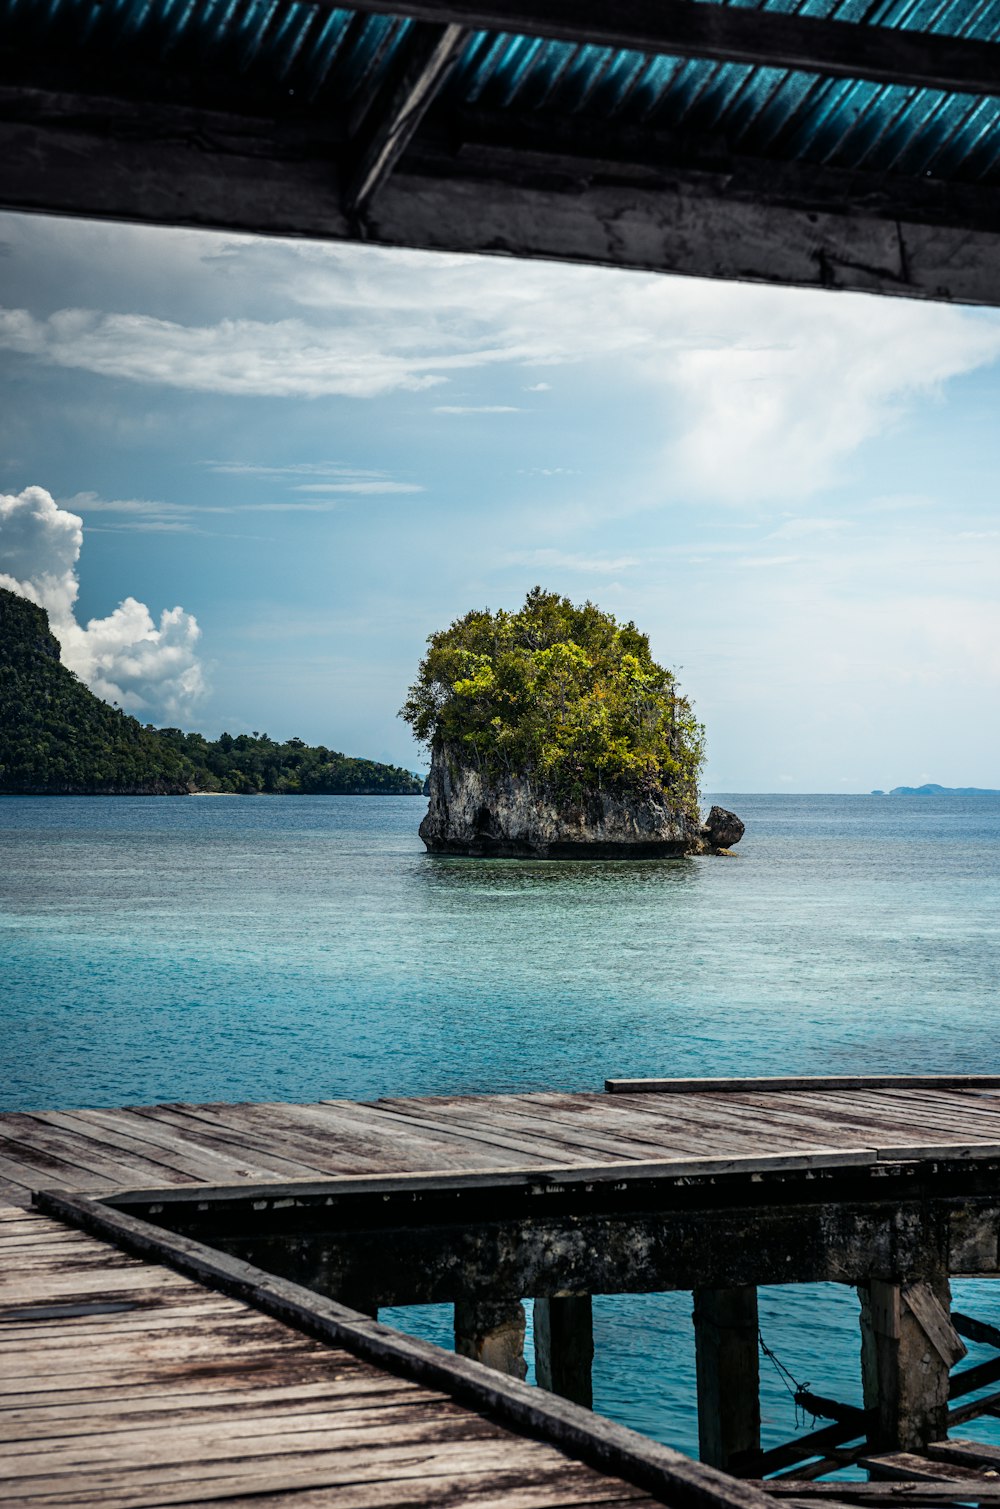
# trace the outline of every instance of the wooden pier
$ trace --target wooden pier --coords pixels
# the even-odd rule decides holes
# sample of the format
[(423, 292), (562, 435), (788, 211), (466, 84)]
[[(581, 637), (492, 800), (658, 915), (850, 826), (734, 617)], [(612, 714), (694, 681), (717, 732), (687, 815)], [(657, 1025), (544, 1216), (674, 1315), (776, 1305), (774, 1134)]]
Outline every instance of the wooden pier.
[[(606, 1094), (535, 1094), (285, 1105), (176, 1105), (0, 1115), (1, 1480), (4, 1503), (141, 1505), (210, 1503), (316, 1509), (321, 1505), (501, 1504), (526, 1508), (649, 1502), (759, 1509), (779, 1496), (880, 1504), (901, 1490), (925, 1503), (1000, 1502), (988, 1449), (946, 1439), (949, 1431), (1000, 1404), (1000, 1395), (961, 1402), (1000, 1379), (1000, 1329), (950, 1312), (950, 1274), (1000, 1274), (1000, 1078), (609, 1082)], [(702, 1465), (589, 1414), (590, 1295), (672, 1289), (694, 1291)], [(757, 1401), (757, 1285), (820, 1279), (856, 1284), (861, 1292), (865, 1410), (809, 1399), (831, 1422), (799, 1443), (761, 1453)], [(378, 1325), (378, 1306), (429, 1300), (455, 1303), (456, 1356)], [(522, 1383), (523, 1298), (535, 1299), (538, 1377), (552, 1393)], [(871, 1464), (871, 1484), (811, 1483), (845, 1460)], [(998, 1360), (953, 1372), (965, 1351), (961, 1335), (994, 1343)]]

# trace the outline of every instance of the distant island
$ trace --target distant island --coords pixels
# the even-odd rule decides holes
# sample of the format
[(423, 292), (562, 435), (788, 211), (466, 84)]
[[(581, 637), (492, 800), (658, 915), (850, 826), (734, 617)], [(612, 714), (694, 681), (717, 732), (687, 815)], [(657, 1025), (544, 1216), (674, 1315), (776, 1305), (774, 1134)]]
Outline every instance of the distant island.
[(1000, 789), (967, 787), (950, 788), (930, 783), (918, 787), (902, 786), (894, 788), (887, 792), (879, 789), (873, 790), (870, 794), (876, 796), (939, 796), (943, 795), (958, 796), (1000, 795)]
[(350, 757), (294, 738), (279, 744), (264, 734), (222, 735), (214, 742), (197, 733), (146, 725), (101, 700), (61, 663), (59, 646), (43, 609), (5, 589), (0, 589), (0, 795), (19, 795), (343, 794), (358, 795), (389, 794), (420, 795), (424, 782), (400, 767)]
[(630, 622), (622, 624), (590, 602), (581, 605), (536, 586), (518, 612), (472, 611), (429, 639), (429, 648), (401, 714), (431, 751), (430, 806), (418, 831), (431, 853), (505, 857), (582, 858), (669, 857), (726, 850), (743, 836), (743, 824), (735, 815), (715, 807), (704, 824), (699, 815), (698, 779), (703, 759), (704, 732), (671, 672), (652, 660), (648, 639)]

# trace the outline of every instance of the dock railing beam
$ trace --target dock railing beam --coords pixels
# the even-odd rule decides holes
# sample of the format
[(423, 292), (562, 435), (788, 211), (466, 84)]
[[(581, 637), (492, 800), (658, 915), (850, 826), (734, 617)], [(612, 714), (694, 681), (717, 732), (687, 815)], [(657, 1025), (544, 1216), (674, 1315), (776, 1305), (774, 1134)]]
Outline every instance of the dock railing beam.
[(540, 1387), (587, 1408), (592, 1408), (592, 1364), (594, 1355), (592, 1301), (590, 1294), (534, 1299), (534, 1336), (536, 1380)]
[(752, 1286), (722, 1289), (697, 1289), (693, 1292), (700, 1458), (703, 1462), (729, 1472), (737, 1466), (742, 1475), (752, 1476), (760, 1453), (760, 1416), (757, 1289)]

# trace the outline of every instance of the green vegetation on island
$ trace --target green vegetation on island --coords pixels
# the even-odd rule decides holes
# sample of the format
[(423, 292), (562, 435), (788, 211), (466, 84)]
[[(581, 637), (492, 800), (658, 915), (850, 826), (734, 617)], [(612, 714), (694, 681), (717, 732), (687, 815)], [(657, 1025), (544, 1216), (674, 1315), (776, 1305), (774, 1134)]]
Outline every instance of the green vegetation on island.
[(244, 794), (420, 794), (423, 783), (406, 770), (377, 762), (352, 758), (322, 746), (311, 747), (295, 737), (280, 744), (264, 734), (223, 736), (214, 741), (173, 728), (158, 730), (103, 702), (60, 662), (59, 643), (51, 633), (45, 611), (7, 589), (0, 589), (0, 794), (183, 794), (195, 791)]
[(566, 598), (535, 587), (518, 612), (474, 610), (433, 636), (401, 714), (420, 740), (437, 752), (478, 770), (485, 780), (527, 779), (557, 802), (576, 803), (597, 791), (643, 797), (668, 790), (677, 811), (698, 819), (698, 778), (704, 755), (704, 732), (671, 672), (653, 661), (647, 636), (589, 602), (577, 608)]

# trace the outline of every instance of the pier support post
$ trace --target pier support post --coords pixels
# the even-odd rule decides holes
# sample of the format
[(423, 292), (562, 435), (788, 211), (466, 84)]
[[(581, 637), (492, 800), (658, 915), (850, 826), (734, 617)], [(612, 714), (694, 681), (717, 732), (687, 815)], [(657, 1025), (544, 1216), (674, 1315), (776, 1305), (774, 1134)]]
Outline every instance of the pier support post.
[(760, 1415), (757, 1290), (753, 1286), (725, 1289), (697, 1289), (693, 1292), (700, 1460), (725, 1471), (752, 1477), (760, 1450)]
[(861, 1289), (862, 1372), (865, 1407), (878, 1411), (871, 1444), (879, 1450), (917, 1451), (946, 1436), (950, 1368), (967, 1351), (950, 1322), (950, 1287), (946, 1275), (927, 1281), (899, 1284), (874, 1280)]
[(592, 1364), (594, 1352), (593, 1337), (592, 1302), (590, 1294), (534, 1299), (534, 1335), (536, 1378), (539, 1386), (564, 1398), (588, 1408), (592, 1408)]
[(527, 1368), (524, 1357), (525, 1311), (520, 1301), (476, 1301), (458, 1300), (454, 1307), (455, 1349), (458, 1354), (471, 1358), (510, 1376), (521, 1379), (526, 1376)]

